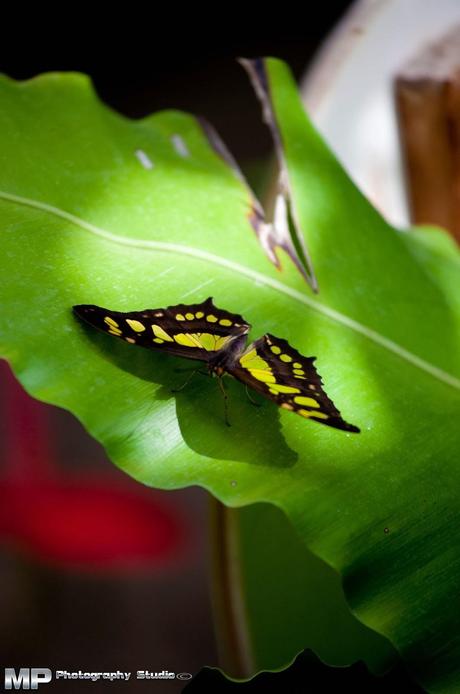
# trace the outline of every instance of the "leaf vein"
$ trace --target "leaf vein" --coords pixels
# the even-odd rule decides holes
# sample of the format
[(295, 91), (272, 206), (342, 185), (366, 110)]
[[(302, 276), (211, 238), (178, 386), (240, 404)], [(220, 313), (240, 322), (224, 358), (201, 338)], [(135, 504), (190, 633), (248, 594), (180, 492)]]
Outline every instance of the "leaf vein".
[(439, 380), (455, 388), (460, 390), (460, 379), (419, 357), (388, 338), (347, 316), (278, 281), (238, 263), (200, 249), (173, 243), (124, 237), (114, 234), (72, 214), (66, 211), (43, 202), (16, 195), (5, 191), (0, 191), (0, 199), (38, 209), (68, 221), (110, 242), (141, 249), (175, 253), (191, 256), (220, 266), (238, 273), (287, 295), (314, 310), (351, 329), (391, 352)]

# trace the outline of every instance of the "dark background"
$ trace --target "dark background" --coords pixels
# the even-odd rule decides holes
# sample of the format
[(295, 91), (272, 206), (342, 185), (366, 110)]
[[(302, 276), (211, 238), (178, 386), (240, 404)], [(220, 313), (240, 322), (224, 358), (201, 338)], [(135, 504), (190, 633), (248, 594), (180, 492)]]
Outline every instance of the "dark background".
[[(127, 31), (114, 33), (109, 27), (82, 34), (79, 39), (58, 29), (50, 35), (50, 41), (40, 36), (19, 40), (18, 32), (4, 36), (10, 47), (0, 46), (0, 70), (17, 79), (27, 79), (41, 72), (75, 70), (90, 74), (101, 98), (115, 109), (133, 118), (138, 118), (158, 110), (174, 108), (205, 116), (216, 128), (240, 163), (265, 157), (271, 150), (271, 140), (260, 120), (260, 110), (246, 75), (236, 61), (237, 57), (273, 56), (281, 58), (289, 64), (296, 77), (301, 77), (322, 41), (351, 5), (350, 0), (336, 0), (332, 2), (309, 3), (308, 16), (292, 19), (290, 31), (275, 31), (278, 23), (283, 22), (281, 8), (270, 10), (272, 16), (243, 38), (224, 32), (225, 23), (217, 7), (207, 20), (215, 22), (199, 34), (195, 34), (195, 27), (176, 33), (161, 29), (162, 23), (149, 18), (150, 25), (144, 24), (141, 16), (137, 25), (127, 18)], [(247, 19), (242, 13), (238, 23), (244, 26)], [(296, 24), (302, 24), (302, 31), (292, 31)], [(173, 21), (174, 9), (166, 26)]]

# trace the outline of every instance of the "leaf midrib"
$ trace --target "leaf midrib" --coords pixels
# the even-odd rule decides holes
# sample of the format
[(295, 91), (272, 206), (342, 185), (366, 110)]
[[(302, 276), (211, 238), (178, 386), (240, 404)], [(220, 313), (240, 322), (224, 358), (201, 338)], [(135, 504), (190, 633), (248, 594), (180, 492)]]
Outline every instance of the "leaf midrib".
[(358, 333), (441, 381), (452, 387), (460, 390), (460, 379), (419, 357), (388, 338), (347, 316), (274, 279), (245, 266), (217, 255), (195, 248), (178, 244), (119, 236), (110, 232), (52, 205), (3, 191), (0, 191), (0, 199), (40, 210), (66, 220), (93, 234), (110, 242), (141, 249), (176, 253), (191, 256), (220, 266), (229, 269), (287, 295), (314, 310)]

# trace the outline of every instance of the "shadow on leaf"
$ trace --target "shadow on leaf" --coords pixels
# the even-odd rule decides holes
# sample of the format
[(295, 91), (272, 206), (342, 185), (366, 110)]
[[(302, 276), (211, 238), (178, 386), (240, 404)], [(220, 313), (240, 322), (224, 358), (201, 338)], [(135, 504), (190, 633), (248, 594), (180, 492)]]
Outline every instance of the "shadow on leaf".
[[(256, 465), (285, 468), (293, 466), (299, 456), (287, 445), (281, 430), (279, 411), (270, 402), (263, 402), (259, 408), (251, 404), (247, 397), (243, 385), (225, 377), (225, 387), (228, 394), (228, 410), (231, 427), (225, 421), (223, 396), (215, 379), (197, 373), (183, 389), (176, 392), (172, 392), (183, 385), (189, 375), (179, 371), (190, 365), (203, 369), (202, 363), (185, 360), (138, 348), (96, 332), (92, 328), (81, 324), (81, 328), (93, 345), (103, 356), (117, 367), (140, 379), (160, 386), (152, 395), (152, 399), (162, 400), (175, 399), (178, 422), (185, 443), (196, 452), (207, 457), (244, 462)], [(273, 457), (273, 451), (277, 451), (279, 456)], [(212, 428), (205, 425), (212, 421)]]

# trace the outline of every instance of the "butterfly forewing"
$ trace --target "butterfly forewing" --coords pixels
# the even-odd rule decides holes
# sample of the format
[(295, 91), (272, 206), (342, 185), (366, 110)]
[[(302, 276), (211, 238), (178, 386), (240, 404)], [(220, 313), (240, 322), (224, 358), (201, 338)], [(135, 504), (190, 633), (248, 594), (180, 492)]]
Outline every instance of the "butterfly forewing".
[(166, 352), (178, 356), (207, 362), (213, 359), (218, 351), (227, 349), (236, 338), (246, 334), (251, 328), (240, 315), (218, 309), (210, 298), (199, 304), (188, 305), (182, 304), (156, 309), (149, 309), (133, 312), (119, 312), (92, 305), (79, 305), (72, 307), (77, 315), (95, 328), (133, 344)]
[(228, 370), (233, 376), (266, 397), (274, 401), (284, 409), (292, 411), (305, 418), (311, 419), (330, 426), (348, 431), (359, 432), (358, 428), (344, 421), (336, 407), (323, 390), (322, 381), (313, 364), (315, 357), (305, 357), (289, 345), (286, 340), (267, 334), (248, 346), (247, 350), (235, 360)]
[(226, 371), (282, 408), (326, 425), (352, 432), (358, 432), (359, 428), (344, 421), (338, 410), (323, 389), (321, 379), (313, 365), (315, 357), (305, 357), (289, 345), (286, 340), (267, 334), (244, 349), (250, 325), (239, 315), (217, 308), (210, 297), (204, 302), (197, 304), (181, 304), (169, 307), (132, 312), (117, 312), (93, 305), (78, 305), (73, 307), (76, 315), (97, 329), (133, 344), (165, 352), (177, 356), (208, 362), (210, 371), (220, 376)]

